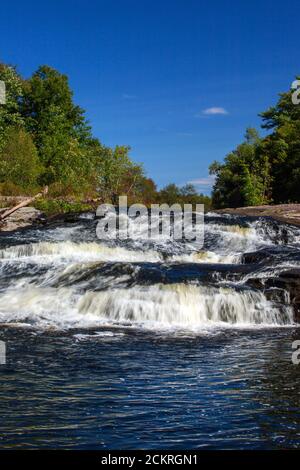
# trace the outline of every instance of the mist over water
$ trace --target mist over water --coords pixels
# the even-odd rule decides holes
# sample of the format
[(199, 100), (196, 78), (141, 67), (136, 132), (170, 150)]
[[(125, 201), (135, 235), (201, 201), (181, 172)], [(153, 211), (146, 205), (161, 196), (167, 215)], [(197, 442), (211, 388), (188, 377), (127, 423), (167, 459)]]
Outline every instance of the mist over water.
[(299, 446), (299, 369), (291, 363), (291, 342), (300, 337), (289, 292), (282, 288), (264, 286), (266, 280), (275, 279), (286, 271), (300, 266), (300, 232), (297, 228), (265, 219), (253, 219), (211, 214), (206, 215), (204, 247), (188, 241), (130, 239), (100, 241), (96, 235), (97, 221), (92, 213), (81, 215), (71, 222), (58, 222), (54, 225), (22, 231), (0, 237), (0, 339), (7, 342), (7, 364), (1, 368), (1, 409), (2, 417), (0, 447), (135, 448), (274, 448)]

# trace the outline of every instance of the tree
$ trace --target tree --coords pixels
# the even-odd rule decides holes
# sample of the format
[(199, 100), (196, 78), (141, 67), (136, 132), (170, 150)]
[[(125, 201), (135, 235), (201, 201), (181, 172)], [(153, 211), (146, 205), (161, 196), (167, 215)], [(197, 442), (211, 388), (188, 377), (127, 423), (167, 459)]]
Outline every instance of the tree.
[(84, 161), (83, 154), (89, 155), (88, 149), (92, 141), (91, 131), (84, 116), (84, 111), (73, 103), (73, 94), (69, 86), (68, 78), (54, 69), (46, 65), (40, 67), (24, 85), (24, 96), (22, 104), (22, 111), (26, 124), (26, 128), (33, 136), (41, 161), (45, 167), (45, 171), (41, 181), (45, 184), (50, 184), (56, 182), (66, 182), (74, 166), (74, 149), (77, 149), (76, 163), (78, 172), (82, 173), (87, 166)]
[(245, 135), (245, 141), (227, 156), (223, 164), (214, 161), (210, 167), (210, 174), (214, 174), (216, 177), (212, 198), (214, 207), (233, 207), (264, 204), (270, 200), (270, 184), (271, 180), (270, 173), (270, 167), (267, 156), (263, 150), (262, 142), (256, 130), (252, 128), (248, 128)]
[[(272, 195), (275, 203), (292, 201), (295, 202), (300, 201), (300, 106), (292, 103), (292, 91), (290, 91), (280, 94), (277, 104), (261, 114), (263, 121), (262, 127), (273, 132), (263, 140), (263, 147), (264, 153), (268, 155), (271, 167), (272, 187)], [(299, 81), (300, 77), (296, 77)]]
[(0, 105), (0, 149), (4, 146), (10, 127), (24, 127), (24, 120), (20, 111), (20, 101), (23, 95), (23, 83), (15, 68), (6, 65), (0, 62), (0, 80), (5, 83), (6, 93), (6, 100), (5, 104)]
[(0, 153), (0, 183), (11, 183), (26, 191), (31, 188), (37, 186), (37, 180), (42, 170), (38, 156), (37, 151), (30, 135), (22, 129), (16, 128), (10, 128), (6, 138), (6, 142)]
[(148, 207), (152, 204), (153, 204), (158, 202), (158, 198), (157, 187), (155, 183), (151, 178), (147, 178), (143, 176), (139, 179), (139, 181), (136, 187), (136, 193), (137, 202), (140, 202), (144, 204)]
[(180, 203), (180, 199), (181, 195), (179, 187), (173, 183), (171, 183), (164, 187), (159, 193), (159, 199), (161, 203), (165, 203), (169, 205), (174, 205), (172, 204)]
[(130, 147), (124, 146), (117, 146), (113, 149), (106, 147), (102, 148), (96, 164), (96, 171), (98, 175), (98, 190), (105, 202), (111, 202), (114, 204), (118, 204), (118, 197), (123, 194), (130, 196), (134, 195), (136, 189), (139, 185), (140, 180), (143, 176), (143, 170), (141, 166), (133, 163), (129, 157), (129, 153)]

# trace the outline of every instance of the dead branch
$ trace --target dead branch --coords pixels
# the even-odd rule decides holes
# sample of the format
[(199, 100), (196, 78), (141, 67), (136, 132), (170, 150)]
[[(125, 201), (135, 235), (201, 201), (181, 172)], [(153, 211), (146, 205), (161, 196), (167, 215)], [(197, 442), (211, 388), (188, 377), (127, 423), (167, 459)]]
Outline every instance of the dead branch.
[(48, 192), (48, 186), (46, 186), (43, 191), (34, 196), (23, 201), (17, 205), (5, 211), (1, 214), (0, 215), (0, 220), (2, 220), (6, 218), (13, 213), (19, 209), (28, 205), (35, 200), (47, 194)]

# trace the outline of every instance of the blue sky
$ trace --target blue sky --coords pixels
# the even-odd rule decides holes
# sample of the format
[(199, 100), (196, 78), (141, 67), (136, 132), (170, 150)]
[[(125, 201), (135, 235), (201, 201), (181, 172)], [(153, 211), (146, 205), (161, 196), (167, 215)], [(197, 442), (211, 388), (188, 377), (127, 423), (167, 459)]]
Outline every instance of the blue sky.
[(132, 148), (131, 155), (136, 161), (143, 162), (148, 175), (161, 186), (172, 181), (180, 185), (190, 181), (197, 181), (199, 190), (209, 192), (208, 166), (213, 159), (220, 160), (240, 142), (247, 126), (259, 126), (260, 121), (257, 114), (276, 102), (277, 93), (286, 90), (300, 70), (299, 51), (300, 0), (254, 0), (250, 1), (236, 0), (151, 0), (69, 0), (15, 1), (1, 3), (0, 9), (1, 27), (0, 60), (18, 66), (19, 71), (27, 78), (41, 63), (50, 65), (69, 75), (76, 102), (85, 108), (95, 134), (106, 145), (127, 144)]

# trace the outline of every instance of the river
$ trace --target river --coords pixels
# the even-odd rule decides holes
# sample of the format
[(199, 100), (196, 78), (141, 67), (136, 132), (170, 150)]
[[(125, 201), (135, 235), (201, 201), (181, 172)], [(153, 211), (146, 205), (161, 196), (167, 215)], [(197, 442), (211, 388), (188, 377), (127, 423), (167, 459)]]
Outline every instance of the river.
[(96, 235), (97, 221), (92, 213), (88, 213), (46, 226), (0, 235), (0, 340), (6, 343), (6, 364), (0, 365), (0, 448), (135, 449), (271, 449), (300, 447), (300, 422), (299, 403), (300, 367), (292, 363), (292, 342), (300, 339), (300, 331), (295, 321), (295, 306), (291, 300), (292, 293), (284, 282), (286, 273), (300, 268), (300, 229), (270, 220), (211, 214), (205, 217), (205, 243), (201, 249), (192, 243), (167, 240), (155, 241), (139, 239), (99, 241)]

